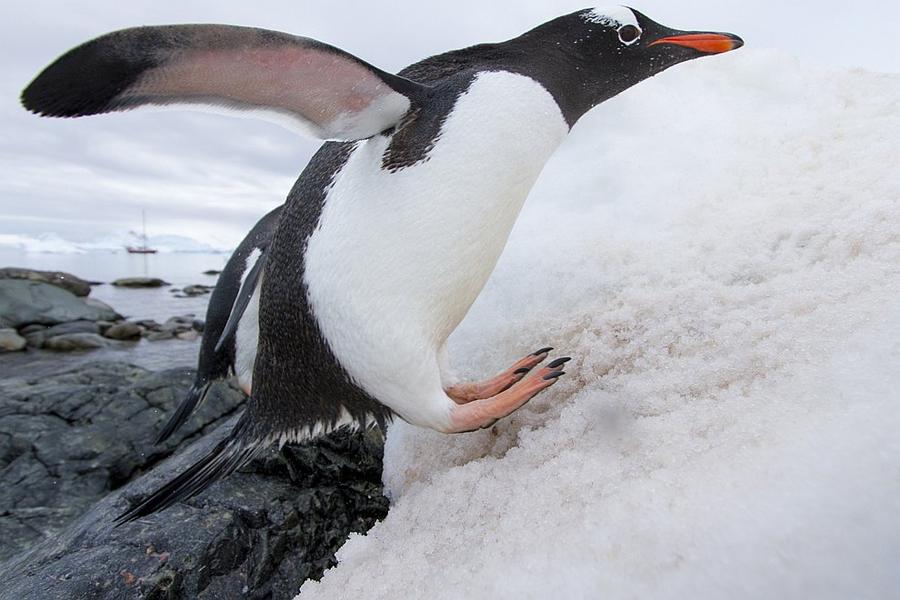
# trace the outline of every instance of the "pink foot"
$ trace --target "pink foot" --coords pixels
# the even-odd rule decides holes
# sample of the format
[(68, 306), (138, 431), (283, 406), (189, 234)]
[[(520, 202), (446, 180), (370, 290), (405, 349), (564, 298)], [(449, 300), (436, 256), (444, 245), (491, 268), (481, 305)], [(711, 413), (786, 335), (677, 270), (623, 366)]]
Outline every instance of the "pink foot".
[(532, 398), (540, 392), (554, 384), (565, 372), (558, 369), (570, 358), (564, 357), (555, 360), (543, 368), (523, 379), (511, 387), (492, 397), (474, 400), (467, 403), (458, 405), (453, 408), (450, 418), (452, 433), (467, 432), (490, 426), (498, 420), (507, 416), (525, 404)]
[(511, 366), (494, 377), (483, 381), (458, 384), (446, 389), (447, 395), (457, 403), (462, 404), (494, 396), (506, 390), (519, 381), (533, 368), (546, 359), (549, 353), (553, 348), (547, 347), (539, 350), (522, 358)]

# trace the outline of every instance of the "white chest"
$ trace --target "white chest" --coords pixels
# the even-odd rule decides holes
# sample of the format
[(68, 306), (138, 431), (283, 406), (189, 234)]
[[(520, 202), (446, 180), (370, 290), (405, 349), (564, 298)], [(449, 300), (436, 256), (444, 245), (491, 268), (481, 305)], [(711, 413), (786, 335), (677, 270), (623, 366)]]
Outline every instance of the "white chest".
[(392, 173), (381, 168), (382, 156), (390, 140), (380, 135), (358, 145), (327, 195), (318, 228), (310, 238), (305, 258), (306, 279), (311, 307), (327, 340), (343, 365), (361, 384), (359, 371), (369, 371), (378, 354), (421, 356), (439, 347), (464, 316), (494, 268), (525, 199), (548, 158), (568, 132), (568, 127), (552, 96), (533, 79), (505, 72), (481, 73), (449, 114), (428, 160)]

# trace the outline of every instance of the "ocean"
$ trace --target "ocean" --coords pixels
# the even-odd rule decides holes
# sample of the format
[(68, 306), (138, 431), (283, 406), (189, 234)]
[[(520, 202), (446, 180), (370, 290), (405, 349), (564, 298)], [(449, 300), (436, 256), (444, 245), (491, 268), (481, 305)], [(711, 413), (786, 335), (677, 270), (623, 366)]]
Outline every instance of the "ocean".
[[(170, 290), (192, 284), (214, 285), (218, 277), (203, 274), (208, 270), (222, 270), (229, 257), (230, 253), (160, 253), (153, 255), (135, 255), (122, 251), (92, 251), (81, 253), (38, 253), (0, 247), (0, 267), (16, 267), (45, 270), (65, 271), (87, 280), (103, 282), (92, 287), (91, 296), (105, 302), (130, 319), (153, 319), (162, 322), (173, 316), (191, 315), (204, 320), (210, 294), (180, 299)], [(0, 354), (0, 378), (24, 375), (33, 377), (96, 360), (119, 360), (152, 369), (195, 366), (200, 341), (169, 340), (152, 342), (141, 341), (115, 344), (107, 348), (76, 352), (32, 351)], [(118, 278), (137, 276), (158, 277), (173, 285), (154, 289), (131, 289), (112, 286), (110, 282)]]

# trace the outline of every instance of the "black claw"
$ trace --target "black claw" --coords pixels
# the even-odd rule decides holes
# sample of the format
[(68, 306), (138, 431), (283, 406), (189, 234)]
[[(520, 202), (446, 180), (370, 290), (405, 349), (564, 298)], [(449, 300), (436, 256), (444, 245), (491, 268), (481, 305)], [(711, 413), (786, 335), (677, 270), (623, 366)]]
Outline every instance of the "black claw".
[(548, 381), (552, 379), (555, 379), (565, 374), (565, 372), (563, 371), (554, 371), (544, 376), (543, 379), (544, 380)]
[(548, 353), (553, 350), (553, 347), (545, 347), (533, 353), (532, 352), (532, 356), (537, 356), (543, 354)]
[(528, 368), (523, 368), (525, 367), (517, 369), (513, 373), (517, 375), (521, 374), (525, 374), (529, 372), (531, 370)]
[(556, 359), (547, 365), (547, 368), (551, 368), (554, 369), (562, 365), (571, 360), (571, 357), (561, 357)]

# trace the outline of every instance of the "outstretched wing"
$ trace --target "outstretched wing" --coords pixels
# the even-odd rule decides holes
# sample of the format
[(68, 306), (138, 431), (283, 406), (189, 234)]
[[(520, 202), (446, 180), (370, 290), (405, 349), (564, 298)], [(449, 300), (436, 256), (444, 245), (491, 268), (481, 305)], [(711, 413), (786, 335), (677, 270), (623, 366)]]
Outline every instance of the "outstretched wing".
[(425, 96), (427, 87), (383, 71), (339, 49), (312, 39), (262, 29), (221, 25), (171, 25), (127, 29), (109, 33), (71, 50), (52, 63), (24, 90), (21, 100), (26, 109), (43, 116), (76, 117), (126, 110), (146, 105), (200, 105), (213, 108), (260, 112), (283, 125), (285, 120), (315, 137), (328, 140), (356, 140), (368, 138), (397, 124), (417, 100)]

